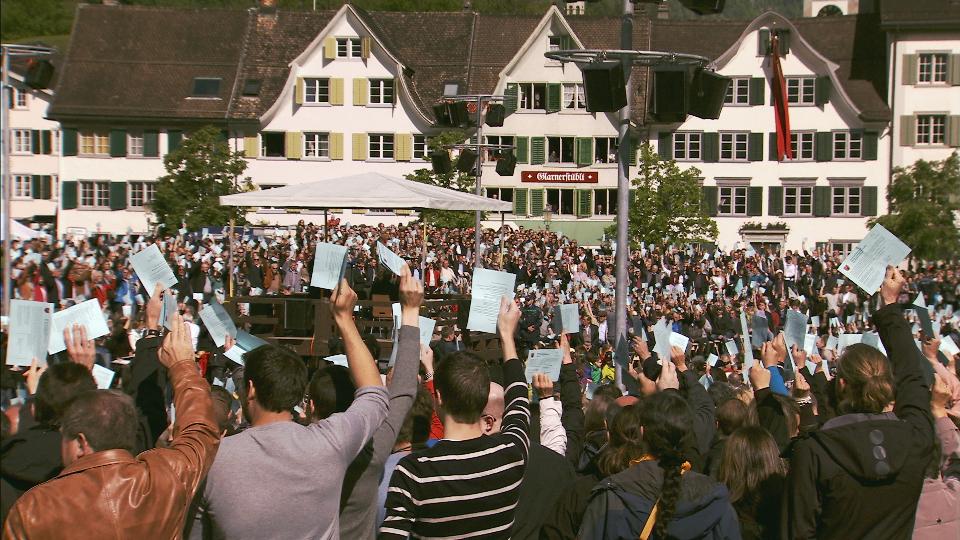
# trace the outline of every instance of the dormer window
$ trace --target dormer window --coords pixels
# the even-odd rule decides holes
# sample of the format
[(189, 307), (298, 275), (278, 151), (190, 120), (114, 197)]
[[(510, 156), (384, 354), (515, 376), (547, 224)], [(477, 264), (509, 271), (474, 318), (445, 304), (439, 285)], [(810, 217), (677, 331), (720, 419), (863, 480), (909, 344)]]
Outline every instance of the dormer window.
[(197, 77), (193, 79), (193, 84), (192, 97), (210, 98), (211, 97), (219, 97), (221, 80), (220, 78), (207, 78)]
[(337, 38), (337, 58), (362, 58), (362, 52), (361, 39), (357, 37), (355, 38)]
[(244, 96), (251, 97), (255, 97), (259, 95), (262, 84), (262, 79), (245, 79), (242, 94)]
[(460, 86), (458, 82), (446, 82), (443, 86), (443, 97), (454, 97), (458, 95)]

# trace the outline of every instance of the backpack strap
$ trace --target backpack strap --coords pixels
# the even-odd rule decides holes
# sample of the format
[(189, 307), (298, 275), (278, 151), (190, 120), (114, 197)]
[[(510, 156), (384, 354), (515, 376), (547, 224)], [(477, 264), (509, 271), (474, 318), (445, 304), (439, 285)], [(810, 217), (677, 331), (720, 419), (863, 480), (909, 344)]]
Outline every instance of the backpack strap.
[(659, 498), (651, 510), (638, 539), (641, 540), (648, 540), (652, 534), (656, 521), (659, 509)]

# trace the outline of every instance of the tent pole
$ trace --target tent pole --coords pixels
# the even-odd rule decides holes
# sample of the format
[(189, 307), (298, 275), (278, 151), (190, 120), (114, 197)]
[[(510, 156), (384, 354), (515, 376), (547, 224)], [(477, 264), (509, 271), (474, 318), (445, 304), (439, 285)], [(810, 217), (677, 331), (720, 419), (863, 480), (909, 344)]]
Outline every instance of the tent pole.
[(505, 248), (504, 243), (504, 212), (501, 212), (500, 242), (500, 270), (503, 271), (504, 269), (504, 252)]
[(229, 297), (232, 299), (234, 295), (234, 230), (235, 220), (231, 217), (229, 228), (229, 234), (228, 273), (229, 271), (228, 280), (228, 289)]
[(421, 281), (425, 282), (425, 269), (426, 265), (427, 245), (427, 222), (423, 219), (422, 210), (421, 215), (423, 234), (423, 239), (421, 253), (422, 253), (421, 260)]
[(324, 242), (328, 241), (328, 228), (327, 222), (328, 224), (328, 220), (327, 213), (328, 211), (325, 207), (324, 212), (324, 228), (323, 226), (324, 234)]

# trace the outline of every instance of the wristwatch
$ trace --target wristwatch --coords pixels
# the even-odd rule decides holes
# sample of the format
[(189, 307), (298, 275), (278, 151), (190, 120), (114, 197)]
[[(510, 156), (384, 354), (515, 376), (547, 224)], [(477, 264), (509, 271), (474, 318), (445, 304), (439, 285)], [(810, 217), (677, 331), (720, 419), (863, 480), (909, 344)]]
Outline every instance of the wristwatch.
[(144, 332), (143, 336), (144, 338), (157, 337), (161, 337), (163, 332), (159, 329), (148, 329)]

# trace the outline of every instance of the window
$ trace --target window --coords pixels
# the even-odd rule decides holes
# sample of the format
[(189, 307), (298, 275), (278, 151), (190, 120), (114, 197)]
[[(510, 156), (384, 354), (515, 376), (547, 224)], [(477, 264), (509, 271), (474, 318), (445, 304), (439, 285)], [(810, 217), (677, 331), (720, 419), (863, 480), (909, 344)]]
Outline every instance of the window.
[(749, 90), (750, 78), (740, 77), (738, 78), (733, 78), (730, 85), (728, 87), (724, 103), (728, 105), (749, 105)]
[(15, 199), (32, 199), (32, 177), (29, 175), (13, 175), (14, 194), (13, 195)]
[(156, 184), (152, 182), (133, 181), (135, 182), (129, 182), (129, 206), (132, 208), (143, 208), (154, 201), (156, 192)]
[(718, 215), (729, 216), (744, 216), (747, 212), (747, 202), (748, 186), (719, 186), (719, 193)]
[(943, 53), (928, 53), (919, 55), (918, 66), (918, 83), (934, 84), (947, 82), (947, 71), (948, 55)]
[(428, 159), (429, 150), (426, 135), (414, 135), (413, 138), (412, 159), (417, 160), (424, 160)]
[(58, 155), (61, 151), (61, 134), (60, 130), (51, 130), (52, 144), (52, 153)]
[(579, 83), (566, 83), (562, 85), (563, 93), (563, 98), (562, 105), (564, 109), (581, 110), (585, 110), (585, 97), (583, 84)]
[(546, 83), (521, 83), (518, 85), (519, 91), (519, 109), (524, 110), (546, 110)]
[(219, 97), (221, 78), (202, 78), (198, 77), (193, 79), (193, 86), (192, 97), (203, 97), (207, 98), (214, 97)]
[(720, 155), (719, 157), (721, 161), (746, 161), (748, 158), (748, 143), (749, 133), (745, 132), (727, 132), (720, 134)]
[(84, 131), (79, 133), (79, 154), (91, 156), (105, 156), (109, 155), (109, 137), (107, 132)]
[(552, 35), (548, 37), (548, 51), (559, 51), (562, 47), (562, 36), (558, 35)]
[(373, 104), (389, 104), (393, 103), (394, 85), (394, 81), (391, 79), (371, 79), (369, 82), (369, 99), (368, 103)]
[(594, 189), (594, 195), (595, 215), (616, 215), (618, 202), (618, 193), (617, 189)]
[(574, 215), (574, 196), (575, 190), (571, 189), (546, 189), (546, 202), (549, 210), (555, 214), (570, 215)]
[(242, 92), (242, 96), (251, 97), (259, 96), (262, 85), (262, 79), (245, 79), (244, 82)]
[(261, 151), (260, 155), (264, 157), (285, 157), (285, 141), (283, 132), (261, 132)]
[(575, 137), (547, 137), (548, 154), (546, 159), (547, 163), (574, 164), (575, 142)]
[(832, 215), (847, 215), (859, 216), (861, 212), (861, 192), (862, 188), (859, 186), (832, 186)]
[(918, 115), (916, 118), (916, 144), (921, 145), (943, 145), (945, 142), (945, 129), (946, 119), (945, 115)]
[[(485, 136), (486, 143), (488, 144), (510, 146), (514, 145), (514, 136), (493, 135), (495, 136)], [(484, 149), (484, 160), (489, 163), (491, 163), (498, 158), (498, 155), (501, 150), (497, 149)]]
[(507, 202), (513, 202), (514, 198), (514, 188), (499, 188), (494, 187), (490, 188), (486, 188), (486, 197)]
[(814, 159), (814, 148), (815, 132), (805, 132), (791, 131), (791, 145), (793, 160), (798, 161), (806, 161)]
[(13, 147), (12, 152), (15, 154), (27, 154), (32, 153), (32, 145), (31, 130), (27, 129), (13, 129)]
[(838, 160), (848, 159), (855, 160), (862, 158), (862, 133), (849, 131), (833, 132), (833, 142), (834, 146), (833, 159)]
[(394, 160), (394, 135), (390, 134), (369, 134), (369, 159)]
[(127, 156), (142, 157), (144, 153), (144, 138), (142, 132), (128, 132), (127, 151)]
[(815, 87), (816, 81), (815, 77), (786, 77), (787, 95), (787, 100), (789, 104), (807, 105), (811, 105), (815, 104)]
[(596, 137), (594, 140), (594, 153), (595, 163), (600, 164), (612, 164), (617, 162), (617, 154), (619, 141), (617, 137)]
[(304, 146), (303, 151), (304, 158), (329, 158), (329, 137), (328, 133), (306, 132), (303, 135)]
[(304, 88), (304, 103), (329, 103), (329, 79), (323, 78), (307, 78), (303, 80)]
[(813, 185), (809, 186), (784, 186), (784, 204), (783, 208), (785, 216), (808, 216), (812, 214), (813, 196)]
[(357, 38), (337, 38), (337, 57), (342, 58), (360, 58), (362, 54), (361, 40), (358, 36)]
[(697, 160), (701, 159), (701, 133), (687, 132), (677, 132), (673, 134), (674, 150), (674, 159), (679, 160)]
[(445, 82), (443, 85), (443, 97), (454, 97), (458, 95), (460, 87), (460, 83), (456, 82)]
[(106, 181), (80, 181), (80, 197), (79, 206), (85, 208), (109, 208), (110, 194), (110, 183)]
[(26, 90), (14, 87), (13, 86), (12, 90), (14, 94), (13, 107), (14, 109), (18, 109), (20, 110), (28, 108), (27, 101), (28, 97), (28, 93)]

